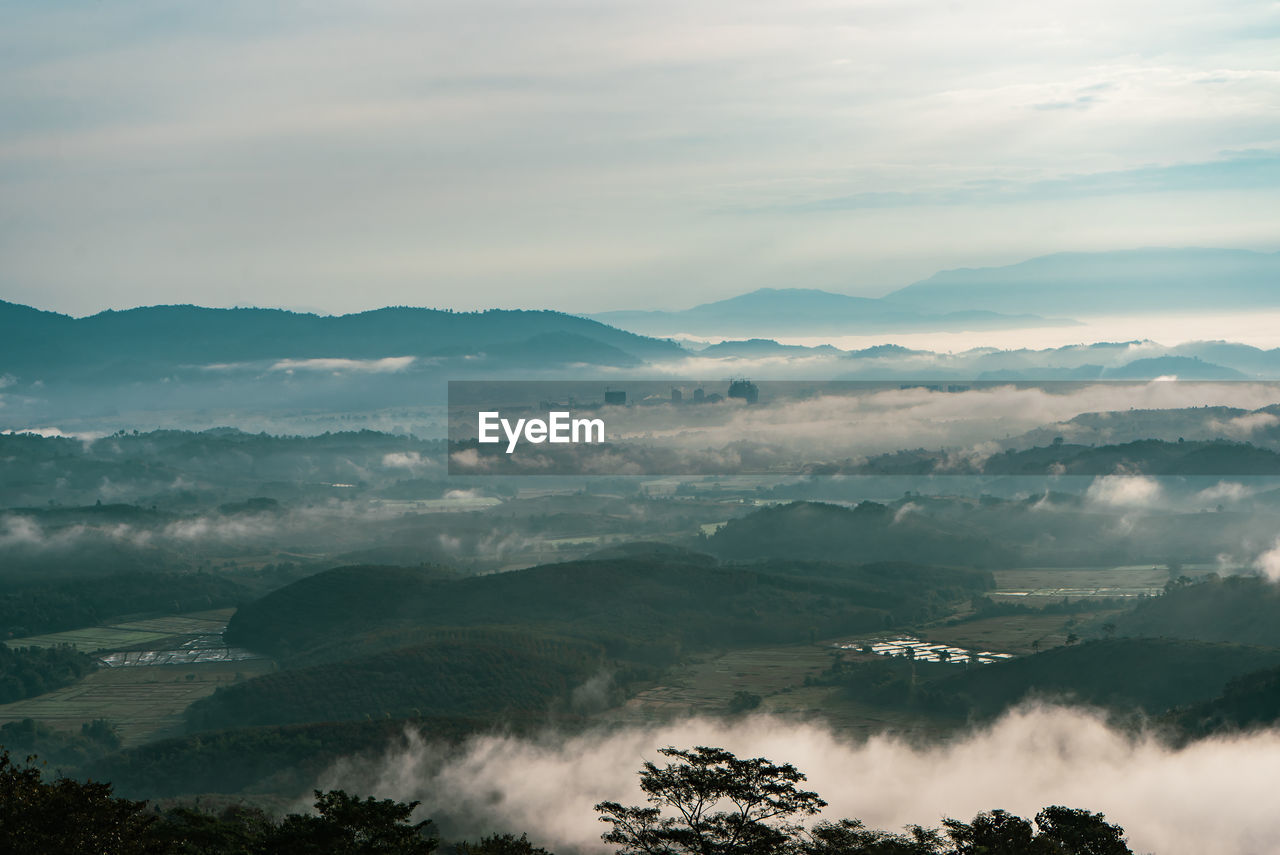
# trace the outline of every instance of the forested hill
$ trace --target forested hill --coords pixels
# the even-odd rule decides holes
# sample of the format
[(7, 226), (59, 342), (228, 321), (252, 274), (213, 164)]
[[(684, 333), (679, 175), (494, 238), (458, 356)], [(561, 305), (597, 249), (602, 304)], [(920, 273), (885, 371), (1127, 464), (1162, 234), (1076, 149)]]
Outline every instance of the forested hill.
[(990, 573), (899, 564), (844, 565), (778, 561), (749, 567), (710, 564), (677, 558), (587, 560), (449, 581), (427, 571), (399, 568), (347, 566), (303, 579), (239, 609), (227, 630), (228, 641), (295, 659), (338, 638), (354, 639), (412, 628), (495, 626), (538, 631), (589, 640), (602, 645), (610, 656), (652, 662), (669, 662), (690, 649), (758, 643), (798, 642), (845, 633), (867, 631), (939, 615), (955, 602), (992, 587)]
[(1280, 586), (1264, 578), (1252, 576), (1229, 576), (1222, 578), (1213, 577), (1195, 584), (1184, 580), (1169, 585), (1164, 596), (1145, 601), (1117, 621), (1119, 632), (1124, 635), (1194, 639), (1280, 647)]
[(536, 356), (545, 362), (577, 361), (609, 365), (628, 365), (685, 354), (672, 342), (637, 335), (588, 319), (552, 311), (499, 310), (464, 312), (405, 307), (393, 307), (343, 316), (326, 316), (260, 308), (215, 309), (187, 305), (146, 307), (76, 318), (0, 301), (0, 364), (18, 379), (110, 372), (162, 374), (176, 366), (212, 366), (268, 360), (336, 358), (366, 360), (408, 356), (441, 358), (484, 355), (518, 360)]

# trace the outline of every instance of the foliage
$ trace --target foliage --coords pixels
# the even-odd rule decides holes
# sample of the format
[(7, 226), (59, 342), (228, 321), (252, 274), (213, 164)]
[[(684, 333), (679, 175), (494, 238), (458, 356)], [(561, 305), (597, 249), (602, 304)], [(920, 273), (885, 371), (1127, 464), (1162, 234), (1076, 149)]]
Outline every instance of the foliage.
[(115, 797), (110, 784), (78, 781), (63, 777), (46, 782), (35, 763), (16, 764), (6, 752), (0, 752), (0, 851), (36, 855), (228, 855), (431, 855), (437, 845), (429, 820), (411, 824), (410, 817), (419, 804), (352, 796), (341, 790), (315, 793), (315, 814), (289, 814), (277, 823), (258, 810), (234, 808), (215, 816), (181, 806), (162, 813), (147, 813), (146, 803)]
[(42, 648), (38, 647), (13, 648), (0, 643), (0, 704), (8, 703), (47, 692), (68, 685), (98, 667), (94, 659), (66, 645)]
[(77, 767), (109, 752), (120, 749), (121, 742), (114, 726), (106, 720), (98, 719), (83, 723), (78, 733), (54, 728), (42, 722), (27, 718), (20, 721), (8, 722), (0, 725), (0, 746), (15, 754), (38, 754), (48, 761), (61, 766)]
[(686, 751), (668, 747), (659, 752), (682, 761), (660, 768), (649, 761), (640, 769), (640, 784), (651, 806), (629, 808), (615, 802), (603, 802), (595, 807), (609, 828), (601, 839), (618, 847), (618, 855), (1131, 855), (1122, 828), (1107, 823), (1102, 814), (1059, 806), (1045, 807), (1031, 822), (1000, 809), (982, 813), (968, 823), (946, 818), (942, 830), (910, 825), (904, 834), (868, 829), (857, 819), (827, 820), (807, 829), (796, 820), (816, 814), (826, 804), (817, 794), (796, 788), (806, 777), (790, 765), (776, 765), (763, 758), (742, 760), (721, 748), (699, 747)]
[(91, 626), (122, 615), (149, 612), (175, 612), (205, 610), (235, 605), (246, 593), (243, 587), (228, 579), (208, 573), (166, 573), (128, 572), (119, 574), (45, 582), (11, 583), (0, 587), (0, 637), (19, 637)]
[(758, 855), (780, 852), (800, 829), (794, 818), (812, 816), (827, 804), (814, 793), (797, 788), (806, 777), (789, 764), (776, 765), (763, 758), (740, 759), (724, 749), (699, 746), (688, 751), (669, 747), (658, 750), (661, 755), (679, 760), (661, 767), (646, 761), (640, 774), (640, 785), (651, 807), (628, 807), (608, 800), (595, 807), (610, 828), (601, 839), (619, 846), (619, 855)]
[(1169, 722), (1185, 737), (1199, 737), (1217, 733), (1271, 726), (1280, 720), (1280, 667), (1267, 669), (1236, 677), (1228, 682), (1219, 697), (1173, 711), (1168, 717)]
[(1214, 575), (1195, 583), (1184, 577), (1169, 584), (1164, 595), (1141, 602), (1133, 611), (1116, 619), (1119, 635), (1163, 637), (1229, 642), (1280, 647), (1280, 587), (1263, 578), (1250, 576), (1219, 577)]
[(1103, 814), (1052, 805), (1040, 811), (1035, 818), (1035, 829), (1027, 820), (1002, 810), (994, 810), (979, 814), (970, 824), (947, 818), (943, 824), (954, 848), (948, 851), (957, 855), (1130, 855), (1131, 851), (1125, 841), (1123, 828), (1106, 823)]
[(16, 853), (59, 853), (69, 855), (141, 855), (164, 852), (149, 835), (150, 818), (143, 815), (144, 803), (114, 797), (111, 784), (77, 781), (60, 777), (51, 782), (43, 782), (40, 770), (31, 757), (26, 764), (16, 763), (5, 750), (0, 753), (0, 851)]
[(419, 802), (403, 803), (388, 799), (360, 798), (338, 790), (323, 793), (317, 790), (314, 794), (316, 814), (290, 814), (275, 828), (268, 833), (265, 850), (276, 855), (431, 855), (438, 843), (429, 833), (430, 820), (410, 825), (409, 820)]
[(522, 834), (517, 838), (514, 834), (503, 833), (486, 836), (475, 843), (464, 841), (457, 844), (455, 848), (457, 855), (552, 855), (549, 851), (544, 848), (535, 846), (529, 841), (526, 834)]
[(829, 821), (819, 823), (797, 842), (795, 847), (799, 855), (931, 855), (942, 851), (943, 839), (937, 830), (914, 826), (908, 827), (906, 835), (879, 830), (867, 829), (861, 821), (854, 819), (843, 819), (835, 822)]
[(739, 690), (732, 696), (727, 705), (727, 708), (730, 713), (744, 713), (759, 708), (763, 700), (760, 695), (744, 690)]
[[(242, 728), (164, 739), (110, 754), (80, 768), (81, 773), (113, 782), (120, 792), (137, 797), (172, 797), (200, 793), (276, 792), (292, 796), (305, 793), (317, 776), (341, 757), (382, 752), (390, 741), (403, 737), (405, 721), (382, 719), (367, 721)], [(457, 718), (417, 718), (413, 726), (428, 738), (447, 743), (455, 743), (484, 727), (482, 722)], [(545, 723), (545, 717), (538, 717), (537, 724)]]

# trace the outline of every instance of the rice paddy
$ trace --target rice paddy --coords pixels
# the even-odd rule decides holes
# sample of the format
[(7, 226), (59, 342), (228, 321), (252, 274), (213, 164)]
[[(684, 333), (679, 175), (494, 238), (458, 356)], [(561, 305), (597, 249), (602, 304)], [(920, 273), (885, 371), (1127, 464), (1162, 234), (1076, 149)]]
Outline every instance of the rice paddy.
[(248, 650), (227, 646), (221, 635), (234, 609), (219, 610), (148, 618), (6, 641), (10, 647), (70, 645), (96, 655), (102, 668), (69, 686), (9, 704), (0, 705), (0, 723), (30, 718), (58, 728), (77, 730), (82, 723), (104, 718), (115, 725), (125, 745), (133, 745), (180, 730), (183, 710), (192, 702), (213, 693), (219, 687), (273, 670), (274, 663)]

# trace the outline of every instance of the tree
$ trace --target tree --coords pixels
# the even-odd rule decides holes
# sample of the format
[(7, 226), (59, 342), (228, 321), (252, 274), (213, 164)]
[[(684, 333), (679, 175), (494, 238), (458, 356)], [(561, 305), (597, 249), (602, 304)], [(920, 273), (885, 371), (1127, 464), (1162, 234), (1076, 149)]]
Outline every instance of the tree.
[(944, 842), (938, 831), (915, 825), (908, 827), (906, 836), (879, 830), (867, 830), (861, 821), (854, 819), (843, 819), (837, 822), (822, 822), (815, 826), (797, 846), (800, 855), (945, 855)]
[(1035, 818), (1036, 831), (1028, 821), (1002, 810), (994, 810), (980, 814), (969, 824), (946, 818), (943, 823), (954, 846), (947, 855), (1063, 855), (1133, 855), (1124, 838), (1123, 828), (1105, 822), (1103, 814), (1059, 806), (1050, 806), (1040, 811)]
[(640, 772), (640, 783), (650, 807), (626, 806), (608, 800), (595, 806), (601, 820), (612, 827), (602, 835), (603, 841), (618, 845), (620, 855), (766, 855), (785, 852), (801, 828), (793, 819), (814, 815), (827, 804), (816, 794), (796, 787), (807, 778), (790, 764), (776, 765), (763, 758), (740, 759), (724, 749), (700, 746), (688, 751), (667, 747), (658, 752), (676, 761), (661, 768), (647, 761)]
[(439, 842), (429, 834), (430, 820), (410, 824), (409, 819), (419, 802), (402, 803), (389, 799), (360, 798), (339, 790), (323, 792), (316, 790), (316, 815), (289, 814), (272, 835), (266, 850), (276, 855), (431, 855)]
[(1036, 851), (1033, 847), (1033, 832), (1030, 822), (1003, 810), (993, 810), (980, 814), (969, 824), (952, 819), (944, 819), (943, 824), (955, 846), (954, 855), (1031, 855)]
[(47, 783), (31, 757), (23, 764), (14, 763), (7, 751), (0, 751), (0, 851), (18, 853), (56, 853), (67, 855), (143, 855), (164, 852), (149, 836), (149, 827), (153, 819), (144, 814), (145, 803), (114, 797), (110, 783), (81, 782), (61, 777)]
[(1123, 828), (1105, 822), (1104, 814), (1058, 806), (1051, 806), (1045, 808), (1036, 815), (1035, 821), (1040, 831), (1039, 839), (1046, 841), (1045, 851), (1057, 855), (1130, 855), (1131, 851), (1125, 840)]
[(552, 855), (549, 851), (544, 848), (534, 846), (528, 839), (526, 834), (521, 834), (518, 838), (513, 834), (495, 834), (481, 838), (476, 844), (464, 841), (457, 844), (456, 849), (458, 855)]

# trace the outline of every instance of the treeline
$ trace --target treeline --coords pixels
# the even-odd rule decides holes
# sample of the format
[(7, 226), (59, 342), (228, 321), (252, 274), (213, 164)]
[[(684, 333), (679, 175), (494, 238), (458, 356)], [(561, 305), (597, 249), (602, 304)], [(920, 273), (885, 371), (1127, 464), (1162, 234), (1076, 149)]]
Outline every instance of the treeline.
[[(138, 798), (170, 798), (203, 793), (226, 794), (265, 793), (293, 795), (306, 792), (315, 780), (339, 758), (381, 755), (391, 743), (403, 738), (407, 725), (430, 741), (454, 746), (465, 738), (488, 728), (486, 721), (439, 717), (407, 720), (397, 719), (240, 728), (162, 739), (101, 756), (72, 769), (77, 775), (111, 782), (121, 793)], [(540, 715), (528, 720), (508, 719), (507, 726), (513, 733), (546, 723), (546, 716)]]
[(0, 754), (0, 851), (16, 853), (57, 853), (61, 855), (304, 855), (429, 855), (439, 846), (428, 819), (414, 823), (411, 817), (418, 804), (356, 797), (339, 790), (315, 793), (315, 813), (291, 813), (278, 820), (253, 808), (231, 808), (216, 816), (185, 806), (151, 810), (146, 802), (117, 798), (110, 784), (59, 777), (45, 782), (38, 765), (16, 763), (6, 751)]
[(11, 648), (4, 644), (0, 644), (0, 705), (41, 694), (68, 685), (98, 667), (95, 660), (69, 646)]
[(7, 750), (15, 756), (39, 755), (43, 760), (65, 769), (76, 770), (104, 755), (120, 748), (121, 742), (114, 726), (108, 720), (98, 719), (82, 723), (79, 731), (61, 730), (30, 718), (0, 724), (0, 750)]
[(127, 615), (152, 612), (170, 613), (221, 608), (235, 605), (248, 594), (243, 586), (225, 577), (206, 573), (165, 573), (133, 572), (98, 577), (70, 579), (51, 582), (0, 583), (0, 639), (54, 632), (99, 624)]

